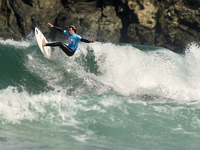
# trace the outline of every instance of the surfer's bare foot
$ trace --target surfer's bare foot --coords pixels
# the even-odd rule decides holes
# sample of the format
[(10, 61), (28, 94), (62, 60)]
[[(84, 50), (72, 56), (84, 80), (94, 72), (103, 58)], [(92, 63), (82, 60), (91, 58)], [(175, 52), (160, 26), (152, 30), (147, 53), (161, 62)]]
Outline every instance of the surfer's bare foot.
[(42, 41), (42, 46), (46, 46), (46, 43), (44, 39)]

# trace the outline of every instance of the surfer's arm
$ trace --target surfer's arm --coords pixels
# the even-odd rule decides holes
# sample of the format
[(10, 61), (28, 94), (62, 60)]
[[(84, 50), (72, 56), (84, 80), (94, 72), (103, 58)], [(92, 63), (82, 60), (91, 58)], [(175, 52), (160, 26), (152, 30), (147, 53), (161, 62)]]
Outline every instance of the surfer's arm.
[(64, 30), (58, 27), (54, 26), (53, 27), (53, 28), (58, 30), (59, 31), (64, 32)]
[(48, 23), (49, 26), (58, 30), (62, 32), (64, 32), (64, 30), (58, 27), (57, 27), (50, 23)]
[(81, 37), (81, 41), (87, 43), (93, 43), (94, 41), (95, 40), (90, 40), (90, 41), (86, 39), (82, 38)]

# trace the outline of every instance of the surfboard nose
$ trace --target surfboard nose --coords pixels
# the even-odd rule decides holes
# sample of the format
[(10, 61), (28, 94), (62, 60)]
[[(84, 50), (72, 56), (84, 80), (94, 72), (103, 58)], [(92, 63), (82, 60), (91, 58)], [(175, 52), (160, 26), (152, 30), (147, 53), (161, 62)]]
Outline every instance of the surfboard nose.
[(40, 30), (36, 27), (35, 28), (35, 34), (36, 40), (41, 51), (46, 58), (50, 60), (51, 58), (51, 54), (52, 56), (51, 52), (51, 48), (47, 46), (43, 47), (45, 46), (42, 46), (43, 41), (42, 43), (43, 39), (46, 43), (48, 41), (46, 39)]
[(35, 27), (35, 33), (38, 34), (38, 31)]

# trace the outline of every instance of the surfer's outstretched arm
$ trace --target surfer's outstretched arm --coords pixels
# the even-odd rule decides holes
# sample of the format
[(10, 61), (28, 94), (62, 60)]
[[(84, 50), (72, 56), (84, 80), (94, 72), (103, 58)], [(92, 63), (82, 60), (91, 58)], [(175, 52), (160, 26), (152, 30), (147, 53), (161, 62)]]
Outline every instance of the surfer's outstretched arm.
[(48, 23), (49, 26), (58, 30), (62, 32), (64, 32), (64, 30), (51, 24), (52, 23)]
[[(58, 30), (64, 33), (64, 30), (58, 27), (57, 27), (50, 23), (48, 23), (49, 26)], [(96, 41), (93, 40), (89, 40), (82, 38), (81, 37), (81, 41), (87, 43), (92, 43)], [(74, 31), (76, 34), (75, 30), (76, 32), (76, 28), (75, 27), (71, 25), (69, 28), (74, 28)]]
[(89, 40), (82, 38), (81, 37), (81, 41), (87, 43), (92, 43), (96, 41), (93, 40)]

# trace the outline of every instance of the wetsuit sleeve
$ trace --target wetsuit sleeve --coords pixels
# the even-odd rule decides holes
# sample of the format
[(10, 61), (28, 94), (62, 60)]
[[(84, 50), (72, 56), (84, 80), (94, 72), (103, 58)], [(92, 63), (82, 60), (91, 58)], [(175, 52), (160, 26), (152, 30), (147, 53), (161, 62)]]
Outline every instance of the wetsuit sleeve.
[(90, 41), (86, 39), (82, 38), (81, 37), (81, 41), (86, 43), (90, 43)]
[(64, 32), (64, 30), (58, 27), (54, 26), (53, 28), (58, 30), (62, 32)]

